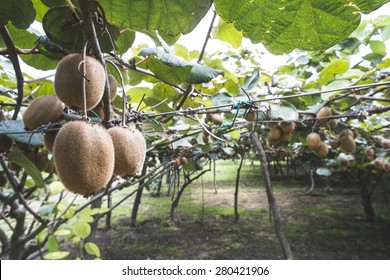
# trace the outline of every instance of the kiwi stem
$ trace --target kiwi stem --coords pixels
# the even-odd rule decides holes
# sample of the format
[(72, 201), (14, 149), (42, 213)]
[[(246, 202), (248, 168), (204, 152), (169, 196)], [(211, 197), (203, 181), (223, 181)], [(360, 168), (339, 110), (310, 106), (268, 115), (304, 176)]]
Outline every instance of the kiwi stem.
[(123, 77), (119, 69), (114, 62), (110, 61), (111, 60), (106, 60), (106, 62), (110, 64), (114, 67), (118, 74), (121, 82), (122, 92), (122, 107), (123, 105), (122, 114), (122, 126), (126, 126), (126, 114), (125, 114), (127, 109), (126, 107), (127, 101)]
[(86, 100), (86, 78), (87, 80), (86, 73), (86, 52), (88, 44), (88, 41), (87, 41), (84, 46), (83, 50), (81, 66), (82, 76), (83, 74), (82, 85), (83, 103), (83, 118), (86, 119), (87, 119), (87, 115)]
[(23, 99), (24, 93), (24, 87), (23, 89), (24, 79), (23, 75), (19, 61), (18, 56), (16, 49), (16, 47), (12, 39), (11, 35), (10, 35), (6, 26), (0, 26), (0, 35), (4, 42), (7, 48), (9, 56), (8, 57), (12, 64), (14, 69), (17, 82), (17, 85), (18, 95), (16, 100), (17, 106), (15, 106), (14, 113), (12, 119), (16, 120), (20, 110)]
[[(89, 10), (89, 0), (78, 0), (79, 6), (82, 13), (85, 24), (85, 30), (88, 41), (92, 49), (95, 56), (100, 62), (106, 71), (106, 64), (104, 58), (102, 54), (97, 35), (91, 14)], [(110, 120), (110, 110), (111, 112), (110, 103), (110, 94), (109, 89), (108, 76), (106, 75), (105, 89), (104, 93), (103, 98), (104, 122), (107, 124)]]

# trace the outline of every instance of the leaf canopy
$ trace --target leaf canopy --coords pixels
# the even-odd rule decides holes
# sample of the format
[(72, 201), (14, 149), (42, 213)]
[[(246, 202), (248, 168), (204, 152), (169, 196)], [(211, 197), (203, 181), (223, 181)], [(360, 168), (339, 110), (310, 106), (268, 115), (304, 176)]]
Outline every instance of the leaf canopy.
[(360, 22), (360, 12), (368, 13), (378, 8), (389, 1), (385, 0), (370, 1), (366, 0), (355, 1), (339, 0), (320, 1), (312, 0), (294, 0), (290, 1), (278, 0), (215, 0), (214, 4), (218, 13), (225, 21), (234, 23), (236, 29), (243, 32), (244, 36), (248, 37), (255, 43), (263, 43), (270, 52), (277, 54), (288, 53), (297, 48), (305, 50), (323, 50), (332, 46), (346, 38), (356, 29)]

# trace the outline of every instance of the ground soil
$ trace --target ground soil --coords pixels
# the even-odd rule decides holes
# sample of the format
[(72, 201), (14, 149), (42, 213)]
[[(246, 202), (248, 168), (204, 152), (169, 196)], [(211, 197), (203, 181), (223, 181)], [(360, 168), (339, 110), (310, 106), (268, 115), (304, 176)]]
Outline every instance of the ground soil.
[[(130, 217), (120, 217), (112, 223), (111, 229), (106, 229), (102, 224), (96, 242), (100, 247), (103, 259), (258, 259), (285, 259), (270, 220), (267, 198), (264, 189), (244, 182), (240, 187), (239, 198), (240, 219), (234, 223), (233, 200), (234, 188), (231, 183), (218, 183), (218, 193), (210, 186), (205, 186), (202, 193), (200, 183), (192, 185), (191, 199), (181, 203), (174, 223), (168, 220), (170, 215), (154, 216), (152, 209), (143, 209), (150, 214), (137, 224), (136, 228), (130, 228)], [(295, 259), (390, 259), (390, 213), (381, 193), (377, 191), (377, 198), (374, 202), (377, 212), (376, 223), (366, 222), (360, 203), (359, 192), (353, 188), (336, 188), (331, 191), (316, 191), (310, 194), (306, 193), (299, 182), (283, 181), (278, 183), (281, 187), (275, 190), (275, 195), (283, 217), (284, 232), (289, 240)], [(170, 199), (163, 197), (147, 198), (149, 204), (153, 204), (150, 200)]]

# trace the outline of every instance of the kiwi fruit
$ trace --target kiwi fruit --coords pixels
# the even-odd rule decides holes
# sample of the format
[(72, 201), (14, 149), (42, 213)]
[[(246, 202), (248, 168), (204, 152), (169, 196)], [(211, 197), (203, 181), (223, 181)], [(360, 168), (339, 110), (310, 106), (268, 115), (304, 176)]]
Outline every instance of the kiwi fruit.
[(256, 112), (254, 111), (249, 111), (245, 116), (244, 118), (246, 119), (244, 120), (251, 121), (255, 120), (256, 114), (255, 116)]
[(48, 153), (47, 151), (43, 151), (34, 156), (33, 161), (33, 162), (36, 167), (40, 172), (44, 171), (47, 167), (48, 163)]
[(328, 120), (327, 116), (328, 117), (332, 115), (332, 111), (331, 110), (328, 106), (325, 106), (321, 108), (317, 113), (316, 118), (320, 120), (321, 121), (326, 121)]
[(339, 146), (339, 141), (337, 140), (338, 141), (333, 140), (329, 142), (330, 147), (333, 149), (337, 149)]
[(211, 120), (214, 124), (219, 126), (223, 124), (223, 119), (221, 115), (217, 114), (212, 114), (211, 116)]
[(321, 142), (320, 146), (315, 150), (314, 151), (315, 155), (316, 155), (321, 158), (323, 158), (327, 156), (329, 152), (329, 149), (326, 143), (325, 142)]
[(12, 143), (13, 143), (12, 139), (8, 137), (8, 136), (4, 134), (0, 134), (0, 153), (2, 153), (6, 152), (12, 147)]
[(58, 130), (49, 130), (51, 131), (46, 131), (44, 135), (44, 145), (47, 151), (49, 151), (51, 153), (53, 152), (53, 148), (55, 139), (58, 133)]
[(384, 158), (380, 157), (378, 159), (377, 157), (374, 163), (375, 167), (376, 168), (382, 170), (383, 170), (385, 166), (385, 162)]
[(390, 164), (389, 162), (385, 163), (384, 168), (384, 169), (386, 172), (390, 172)]
[(173, 162), (173, 164), (175, 167), (179, 167), (181, 165), (180, 158), (176, 158)]
[(274, 140), (278, 140), (280, 139), (282, 135), (282, 131), (280, 127), (276, 125), (275, 125), (271, 127), (269, 134), (269, 138), (273, 139)]
[(272, 138), (271, 134), (269, 132), (267, 136), (267, 141), (269, 146), (277, 146), (275, 145), (279, 144), (280, 140), (280, 138), (276, 139)]
[(337, 119), (330, 119), (329, 121), (328, 119), (327, 126), (329, 129), (335, 129), (337, 127), (338, 121)]
[(356, 147), (356, 144), (354, 140), (353, 136), (352, 136), (348, 134), (340, 138), (340, 145), (341, 149), (347, 153), (350, 153), (354, 151)]
[(56, 172), (55, 169), (54, 161), (52, 160), (48, 160), (47, 165), (44, 171), (45, 172), (51, 174)]
[(110, 179), (113, 173), (115, 160), (114, 155), (114, 146), (111, 138), (106, 129), (99, 125), (80, 121), (68, 122), (59, 130), (54, 143), (53, 154), (56, 171), (60, 179), (66, 188), (72, 192), (84, 195), (89, 195), (104, 187)]
[(188, 163), (188, 159), (186, 157), (182, 156), (181, 158), (180, 156), (180, 163), (183, 165), (187, 165)]
[(282, 141), (290, 142), (293, 134), (293, 131), (289, 131), (291, 132), (283, 132), (280, 139)]
[(281, 122), (278, 124), (281, 129), (284, 133), (288, 133), (296, 129), (296, 125), (295, 122)]
[(144, 138), (141, 132), (134, 128), (114, 127), (107, 130), (112, 139), (114, 145), (115, 155), (115, 161), (114, 174), (118, 176), (126, 176), (139, 175), (141, 174), (146, 155), (146, 143)]
[(350, 129), (346, 129), (342, 131), (339, 136), (340, 136), (340, 138), (345, 136), (348, 135), (354, 138), (355, 138), (354, 136), (354, 132)]
[(55, 96), (51, 95), (47, 95), (45, 96), (41, 96), (37, 98), (30, 104), (26, 110), (23, 115), (23, 121), (24, 125), (27, 130), (33, 130), (43, 125), (50, 123), (54, 123), (59, 121), (63, 110), (61, 101)]
[(365, 150), (365, 155), (370, 157), (374, 156), (375, 152), (376, 151), (372, 148), (369, 148)]
[(208, 144), (210, 141), (210, 135), (206, 132), (207, 133), (202, 133), (202, 139), (205, 144)]
[[(97, 106), (88, 111), (88, 116), (94, 118), (99, 117), (97, 118), (104, 119), (104, 109), (102, 104), (100, 102)], [(112, 119), (114, 115), (113, 109), (111, 103), (110, 106), (110, 119)]]
[(110, 90), (110, 99), (112, 103), (116, 97), (117, 88), (118, 86), (117, 81), (113, 75), (112, 74), (108, 74), (108, 79)]
[(4, 175), (6, 174), (1, 173), (0, 176), (0, 187), (3, 187), (7, 184), (8, 180), (6, 176)]
[[(55, 91), (59, 99), (68, 106), (69, 106), (81, 111), (83, 108), (83, 80), (84, 78), (82, 74), (82, 55), (78, 53), (74, 53), (66, 56), (58, 63), (56, 71), (54, 83)], [(101, 63), (95, 58), (90, 56), (86, 56), (84, 65), (85, 73), (86, 106), (87, 110), (95, 107), (100, 101), (103, 95), (105, 86), (105, 70)]]
[(381, 143), (383, 148), (389, 149), (390, 147), (390, 139), (383, 139)]
[(309, 133), (306, 138), (306, 142), (309, 148), (313, 150), (319, 149), (322, 142), (322, 141), (319, 134), (315, 133)]

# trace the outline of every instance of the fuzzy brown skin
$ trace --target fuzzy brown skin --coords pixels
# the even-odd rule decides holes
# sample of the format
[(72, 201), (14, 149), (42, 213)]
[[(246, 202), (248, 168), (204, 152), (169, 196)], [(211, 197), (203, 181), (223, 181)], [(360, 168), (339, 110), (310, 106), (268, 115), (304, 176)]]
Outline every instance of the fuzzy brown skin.
[(275, 125), (273, 126), (272, 126), (269, 133), (269, 137), (274, 140), (277, 141), (275, 140), (280, 140), (280, 139), (282, 135), (282, 131), (280, 127), (276, 125)]
[(296, 126), (297, 125), (293, 122), (281, 122), (280, 121), (279, 126), (284, 133), (288, 133), (294, 130), (295, 130)]
[(211, 120), (214, 124), (219, 126), (223, 124), (223, 119), (221, 115), (217, 114), (212, 114), (211, 116)]
[[(64, 57), (59, 63), (56, 71), (54, 85), (56, 93), (59, 99), (67, 105), (81, 111), (83, 108), (83, 88), (82, 83), (83, 77), (81, 71), (82, 67), (80, 63), (82, 60), (82, 54), (71, 54)], [(86, 106), (88, 110), (96, 106), (102, 98), (105, 86), (105, 72), (103, 67), (98, 60), (89, 56), (85, 56), (86, 82)]]
[(124, 176), (139, 175), (141, 174), (143, 165), (145, 160), (146, 152), (146, 143), (144, 138), (142, 134), (139, 130), (130, 128), (118, 127), (114, 127), (107, 130), (112, 139), (114, 144), (115, 152), (115, 163), (114, 174), (118, 176)]
[(310, 133), (309, 135), (308, 133), (306, 140), (308, 147), (312, 149), (313, 150), (315, 150), (319, 148), (322, 142), (320, 135), (316, 133)]
[(110, 88), (110, 99), (112, 103), (116, 97), (117, 88), (118, 86), (117, 81), (113, 75), (109, 74), (108, 75), (108, 80)]
[(63, 110), (62, 103), (56, 96), (52, 95), (47, 95), (45, 96), (41, 96), (35, 99), (28, 107), (23, 115), (23, 121), (24, 125), (27, 130), (33, 130), (41, 126), (41, 125), (45, 125), (49, 123), (55, 123), (59, 121), (61, 117)]
[(355, 150), (356, 146), (354, 139), (351, 135), (347, 134), (340, 138), (340, 145), (341, 149), (347, 153), (353, 152)]
[(332, 112), (330, 108), (326, 106), (325, 106), (321, 108), (318, 112), (316, 116), (316, 118), (320, 120), (321, 121), (326, 121), (328, 120), (327, 116), (328, 117), (332, 115)]
[(114, 158), (114, 147), (111, 138), (106, 129), (99, 125), (78, 121), (65, 124), (59, 131), (54, 144), (53, 151), (54, 162), (56, 171), (60, 179), (66, 188), (72, 192), (84, 195), (90, 194), (104, 187), (110, 179), (113, 173), (115, 159)]
[(12, 139), (7, 136), (8, 135), (0, 134), (0, 153), (6, 152), (7, 151), (12, 147)]
[(378, 159), (377, 157), (374, 164), (375, 166), (375, 168), (382, 170), (383, 170), (385, 166), (385, 162), (384, 158), (380, 157)]
[(314, 152), (318, 157), (323, 158), (327, 156), (329, 152), (329, 149), (326, 143), (325, 142), (321, 142), (321, 143), (318, 149), (317, 148)]
[(47, 131), (44, 135), (44, 145), (47, 150), (51, 153), (53, 152), (53, 148), (55, 139), (57, 134), (58, 134), (58, 131), (54, 131), (54, 130), (52, 131)]

